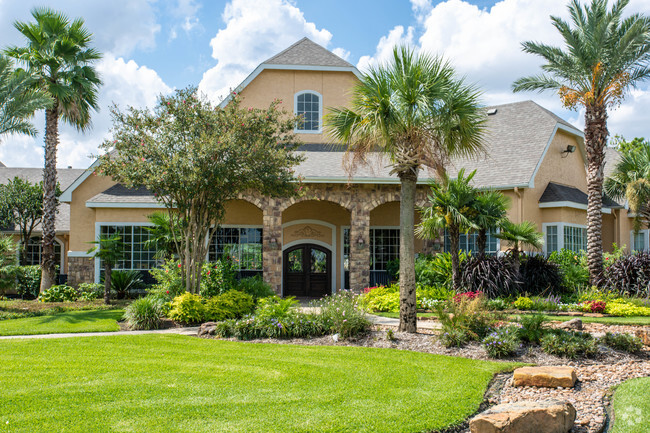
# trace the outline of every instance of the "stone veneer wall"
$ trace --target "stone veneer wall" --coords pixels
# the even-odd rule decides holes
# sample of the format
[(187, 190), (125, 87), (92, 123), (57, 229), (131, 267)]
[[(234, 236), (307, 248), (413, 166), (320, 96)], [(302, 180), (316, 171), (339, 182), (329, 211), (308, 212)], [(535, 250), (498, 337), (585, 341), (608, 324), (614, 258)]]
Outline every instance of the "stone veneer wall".
[(94, 258), (82, 257), (68, 257), (68, 285), (76, 287), (81, 283), (94, 283), (95, 265)]
[[(349, 211), (351, 215), (350, 228), (350, 288), (356, 291), (368, 286), (370, 281), (370, 212), (381, 204), (400, 200), (400, 185), (346, 184), (307, 184), (301, 196), (289, 198), (270, 198), (253, 195), (243, 195), (239, 197), (256, 205), (263, 211), (263, 268), (264, 278), (272, 287), (276, 293), (280, 294), (282, 281), (282, 214), (288, 207), (301, 201), (316, 200), (336, 203)], [(417, 205), (425, 205), (428, 186), (418, 186)], [(433, 252), (432, 242), (426, 242), (425, 252)], [(363, 245), (359, 245), (358, 239), (363, 239)]]

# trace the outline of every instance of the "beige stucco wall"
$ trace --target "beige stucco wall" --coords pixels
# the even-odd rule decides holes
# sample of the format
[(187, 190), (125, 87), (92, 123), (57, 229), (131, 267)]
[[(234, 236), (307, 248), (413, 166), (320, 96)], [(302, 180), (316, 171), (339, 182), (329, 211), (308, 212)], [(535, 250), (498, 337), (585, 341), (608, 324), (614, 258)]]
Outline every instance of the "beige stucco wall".
[[(346, 106), (350, 99), (349, 90), (357, 80), (356, 76), (351, 72), (305, 71), (281, 70), (264, 70), (241, 91), (242, 105), (249, 107), (266, 108), (275, 99), (280, 99), (282, 103), (281, 107), (290, 113), (294, 113), (294, 95), (298, 92), (306, 90), (313, 90), (322, 95), (323, 116), (328, 113), (328, 107), (335, 107)], [(312, 143), (325, 143), (333, 141), (324, 134), (297, 134), (303, 142)]]
[(89, 248), (88, 242), (93, 241), (95, 234), (95, 226), (96, 218), (94, 209), (86, 207), (86, 201), (98, 194), (104, 191), (116, 183), (109, 177), (92, 174), (72, 192), (72, 201), (70, 204), (70, 240), (69, 251), (86, 252)]

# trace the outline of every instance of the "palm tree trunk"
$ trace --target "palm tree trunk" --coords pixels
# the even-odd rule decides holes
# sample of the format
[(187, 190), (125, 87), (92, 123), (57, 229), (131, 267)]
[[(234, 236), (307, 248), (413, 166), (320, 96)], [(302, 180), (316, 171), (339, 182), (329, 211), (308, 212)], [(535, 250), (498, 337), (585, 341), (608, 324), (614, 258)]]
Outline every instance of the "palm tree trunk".
[(513, 247), (512, 252), (514, 271), (517, 281), (520, 281), (520, 277), (519, 279), (520, 273), (520, 252), (518, 243), (515, 243)]
[(487, 230), (485, 229), (480, 229), (477, 234), (477, 241), (478, 257), (480, 258), (484, 258), (485, 256), (487, 240)]
[(601, 105), (587, 105), (585, 116), (585, 143), (587, 154), (587, 184), (588, 196), (587, 219), (587, 254), (591, 285), (599, 285), (601, 281), (603, 272), (602, 221), (602, 202), (604, 171), (604, 150), (608, 136), (606, 107)]
[(450, 250), (452, 265), (452, 286), (455, 291), (459, 290), (461, 285), (460, 282), (460, 270), (459, 251), (460, 229), (457, 225), (453, 224), (448, 227), (450, 242)]
[(417, 330), (416, 292), (415, 275), (414, 224), (415, 203), (417, 174), (410, 173), (400, 174), (401, 188), (400, 213), (400, 271), (399, 275), (400, 293), (400, 316), (399, 331), (413, 333)]
[(105, 285), (104, 290), (104, 302), (106, 305), (110, 304), (110, 292), (111, 286), (112, 268), (112, 264), (107, 261), (105, 261), (104, 281)]
[(45, 160), (43, 184), (44, 197), (43, 202), (42, 235), (42, 258), (41, 267), (42, 273), (40, 289), (41, 293), (48, 289), (54, 284), (55, 274), (55, 257), (54, 253), (55, 223), (58, 201), (56, 195), (57, 175), (56, 166), (57, 150), (59, 138), (58, 129), (58, 102), (55, 98), (52, 108), (46, 110), (45, 153)]

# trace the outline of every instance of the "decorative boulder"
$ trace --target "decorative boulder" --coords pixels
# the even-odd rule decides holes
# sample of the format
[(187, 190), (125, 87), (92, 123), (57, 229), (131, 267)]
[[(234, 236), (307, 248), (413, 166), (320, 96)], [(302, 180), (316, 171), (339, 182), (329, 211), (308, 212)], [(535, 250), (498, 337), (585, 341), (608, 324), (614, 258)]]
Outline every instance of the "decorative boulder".
[(574, 425), (576, 417), (576, 411), (571, 403), (558, 400), (544, 400), (540, 401), (524, 401), (516, 403), (498, 405), (482, 413), (471, 419), (469, 424), (471, 433), (568, 433)]
[(570, 320), (560, 324), (560, 325), (556, 326), (561, 329), (580, 330), (584, 329), (583, 328), (583, 323), (581, 319), (576, 318), (571, 320)]
[(572, 388), (577, 380), (577, 376), (574, 368), (566, 366), (543, 366), (541, 367), (525, 367), (519, 368), (514, 371), (513, 382), (513, 386), (529, 386), (553, 388), (561, 387), (568, 388)]
[(649, 346), (650, 346), (650, 327), (646, 327), (644, 328), (636, 331), (636, 336), (641, 339), (644, 345)]
[(217, 323), (215, 322), (206, 322), (200, 325), (198, 332), (198, 337), (206, 337), (214, 334), (216, 330)]

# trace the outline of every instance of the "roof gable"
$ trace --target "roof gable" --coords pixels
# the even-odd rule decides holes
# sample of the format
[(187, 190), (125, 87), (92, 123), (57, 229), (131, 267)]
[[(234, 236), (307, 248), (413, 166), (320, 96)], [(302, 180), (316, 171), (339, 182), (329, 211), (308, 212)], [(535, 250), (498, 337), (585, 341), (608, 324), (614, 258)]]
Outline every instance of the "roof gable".
[(316, 43), (305, 37), (281, 52), (263, 62), (264, 65), (293, 65), (339, 67), (353, 67), (353, 65)]

